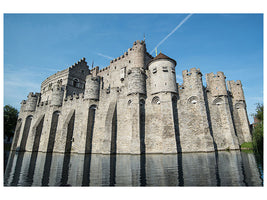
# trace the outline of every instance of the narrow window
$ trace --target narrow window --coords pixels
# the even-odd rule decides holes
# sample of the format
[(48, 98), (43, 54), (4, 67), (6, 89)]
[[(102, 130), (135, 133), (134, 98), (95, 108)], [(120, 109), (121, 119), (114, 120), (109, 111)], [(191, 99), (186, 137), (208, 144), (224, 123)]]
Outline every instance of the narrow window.
[(73, 81), (73, 85), (74, 87), (78, 87), (78, 84), (79, 80), (78, 79), (74, 79)]
[(161, 67), (163, 68), (163, 72), (168, 72), (168, 70), (166, 66), (163, 66), (165, 67)]

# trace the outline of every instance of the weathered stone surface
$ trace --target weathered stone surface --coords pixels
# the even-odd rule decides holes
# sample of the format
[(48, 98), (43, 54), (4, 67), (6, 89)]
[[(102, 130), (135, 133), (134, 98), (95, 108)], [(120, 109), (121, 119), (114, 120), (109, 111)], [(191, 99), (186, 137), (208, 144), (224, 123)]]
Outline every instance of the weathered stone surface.
[(176, 76), (175, 69), (176, 61), (162, 54), (154, 58), (146, 51), (146, 45), (144, 41), (136, 41), (133, 46), (121, 56), (111, 61), (109, 66), (99, 70), (98, 66), (90, 70), (84, 58), (70, 67), (47, 78), (42, 84), (40, 93), (30, 93), (27, 100), (22, 101), (12, 149), (17, 150), (51, 152), (99, 153), (106, 154), (114, 153), (127, 154), (154, 153), (201, 152), (230, 149), (239, 149), (239, 145), (243, 142), (251, 141), (247, 116), (245, 100), (241, 82), (229, 81), (227, 89), (223, 72), (206, 74), (207, 88), (203, 87), (202, 75), (199, 69), (194, 68), (183, 71), (183, 85), (176, 84)]

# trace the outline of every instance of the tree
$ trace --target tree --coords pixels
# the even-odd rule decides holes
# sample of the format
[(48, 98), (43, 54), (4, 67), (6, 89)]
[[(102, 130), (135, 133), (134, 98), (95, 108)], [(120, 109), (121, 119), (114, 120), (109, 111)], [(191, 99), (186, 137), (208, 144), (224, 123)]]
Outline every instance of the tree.
[(261, 104), (257, 104), (256, 110), (256, 114), (254, 116), (261, 122), (263, 122), (263, 105)]
[(18, 112), (19, 113), (17, 109), (9, 105), (5, 105), (4, 108), (4, 135), (8, 137), (9, 140), (12, 136), (13, 137), (17, 121), (18, 116)]
[(263, 115), (264, 109), (263, 104), (257, 104), (256, 110), (256, 114), (253, 116), (257, 118), (258, 122), (259, 123), (254, 124), (253, 132), (252, 138), (253, 136), (253, 142), (252, 140), (254, 150), (259, 153), (262, 154), (263, 154), (263, 128), (264, 130)]

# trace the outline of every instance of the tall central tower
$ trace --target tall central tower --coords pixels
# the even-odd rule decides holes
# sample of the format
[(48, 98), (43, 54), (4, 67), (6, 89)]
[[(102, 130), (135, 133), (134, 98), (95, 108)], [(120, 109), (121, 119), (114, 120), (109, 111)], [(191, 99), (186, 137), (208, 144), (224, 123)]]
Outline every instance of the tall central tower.
[[(150, 127), (150, 131), (147, 135), (147, 151), (153, 153), (163, 152), (166, 153), (173, 153), (177, 152), (175, 125), (177, 117), (174, 117), (174, 112), (172, 100), (175, 98), (177, 99), (177, 92), (176, 75), (175, 71), (176, 61), (161, 53), (148, 63), (148, 67), (150, 82), (150, 92), (149, 96), (151, 97), (150, 103), (151, 109), (151, 114)], [(151, 143), (152, 139), (154, 140), (154, 143)]]

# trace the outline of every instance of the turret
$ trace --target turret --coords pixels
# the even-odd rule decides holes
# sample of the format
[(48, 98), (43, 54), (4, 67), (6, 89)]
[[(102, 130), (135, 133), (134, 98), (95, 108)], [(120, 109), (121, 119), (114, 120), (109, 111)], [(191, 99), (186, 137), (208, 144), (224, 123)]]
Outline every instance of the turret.
[(56, 106), (60, 106), (62, 105), (63, 95), (63, 90), (60, 85), (61, 84), (57, 83), (53, 86), (52, 91), (52, 96), (51, 105)]
[(182, 71), (183, 79), (183, 88), (188, 91), (193, 95), (198, 95), (202, 96), (203, 94), (203, 90), (202, 73), (201, 74), (200, 69), (192, 68), (189, 70), (191, 71), (185, 70)]
[(133, 43), (133, 47), (130, 50), (130, 51), (129, 55), (133, 57), (132, 61), (132, 65), (131, 65), (134, 69), (135, 67), (144, 68), (145, 66), (145, 59), (146, 45), (144, 41), (141, 41), (141, 42), (138, 40)]
[(239, 80), (236, 81), (236, 82), (232, 80), (233, 81), (227, 81), (227, 85), (229, 90), (230, 91), (233, 98), (237, 101), (245, 101), (244, 93), (242, 87), (241, 81)]
[(217, 74), (213, 74), (213, 73), (206, 74), (207, 87), (207, 91), (210, 92), (213, 97), (222, 96), (227, 96), (227, 92), (225, 80), (226, 77), (225, 77), (223, 72), (217, 72)]
[(22, 100), (21, 104), (20, 102), (21, 105), (20, 112), (24, 112), (25, 110), (26, 104), (26, 100)]
[(176, 75), (175, 71), (176, 61), (161, 53), (148, 63), (148, 68), (150, 72), (151, 76), (151, 94), (155, 94), (161, 92), (168, 92), (177, 93)]
[(89, 75), (87, 75), (86, 78), (85, 90), (84, 97), (86, 99), (92, 99), (99, 100), (100, 81), (100, 77), (99, 76), (93, 77), (93, 75), (91, 74)]
[(128, 78), (128, 95), (135, 93), (144, 94), (146, 93), (145, 80), (145, 73), (143, 69), (141, 68), (132, 68), (127, 71)]
[(26, 102), (26, 103), (24, 111), (35, 111), (37, 103), (38, 96), (40, 95), (39, 93), (35, 93), (35, 94), (32, 92), (31, 91), (27, 97), (28, 97), (28, 98)]
[(93, 68), (90, 70), (90, 72), (94, 77), (97, 76), (98, 72), (99, 74), (99, 66), (97, 66)]
[(233, 117), (236, 129), (240, 144), (244, 142), (251, 142), (252, 140), (249, 126), (249, 122), (246, 109), (246, 104), (244, 94), (242, 87), (241, 81), (237, 79), (236, 83), (235, 81), (227, 81), (228, 88), (230, 92), (231, 98), (230, 97), (233, 110)]

